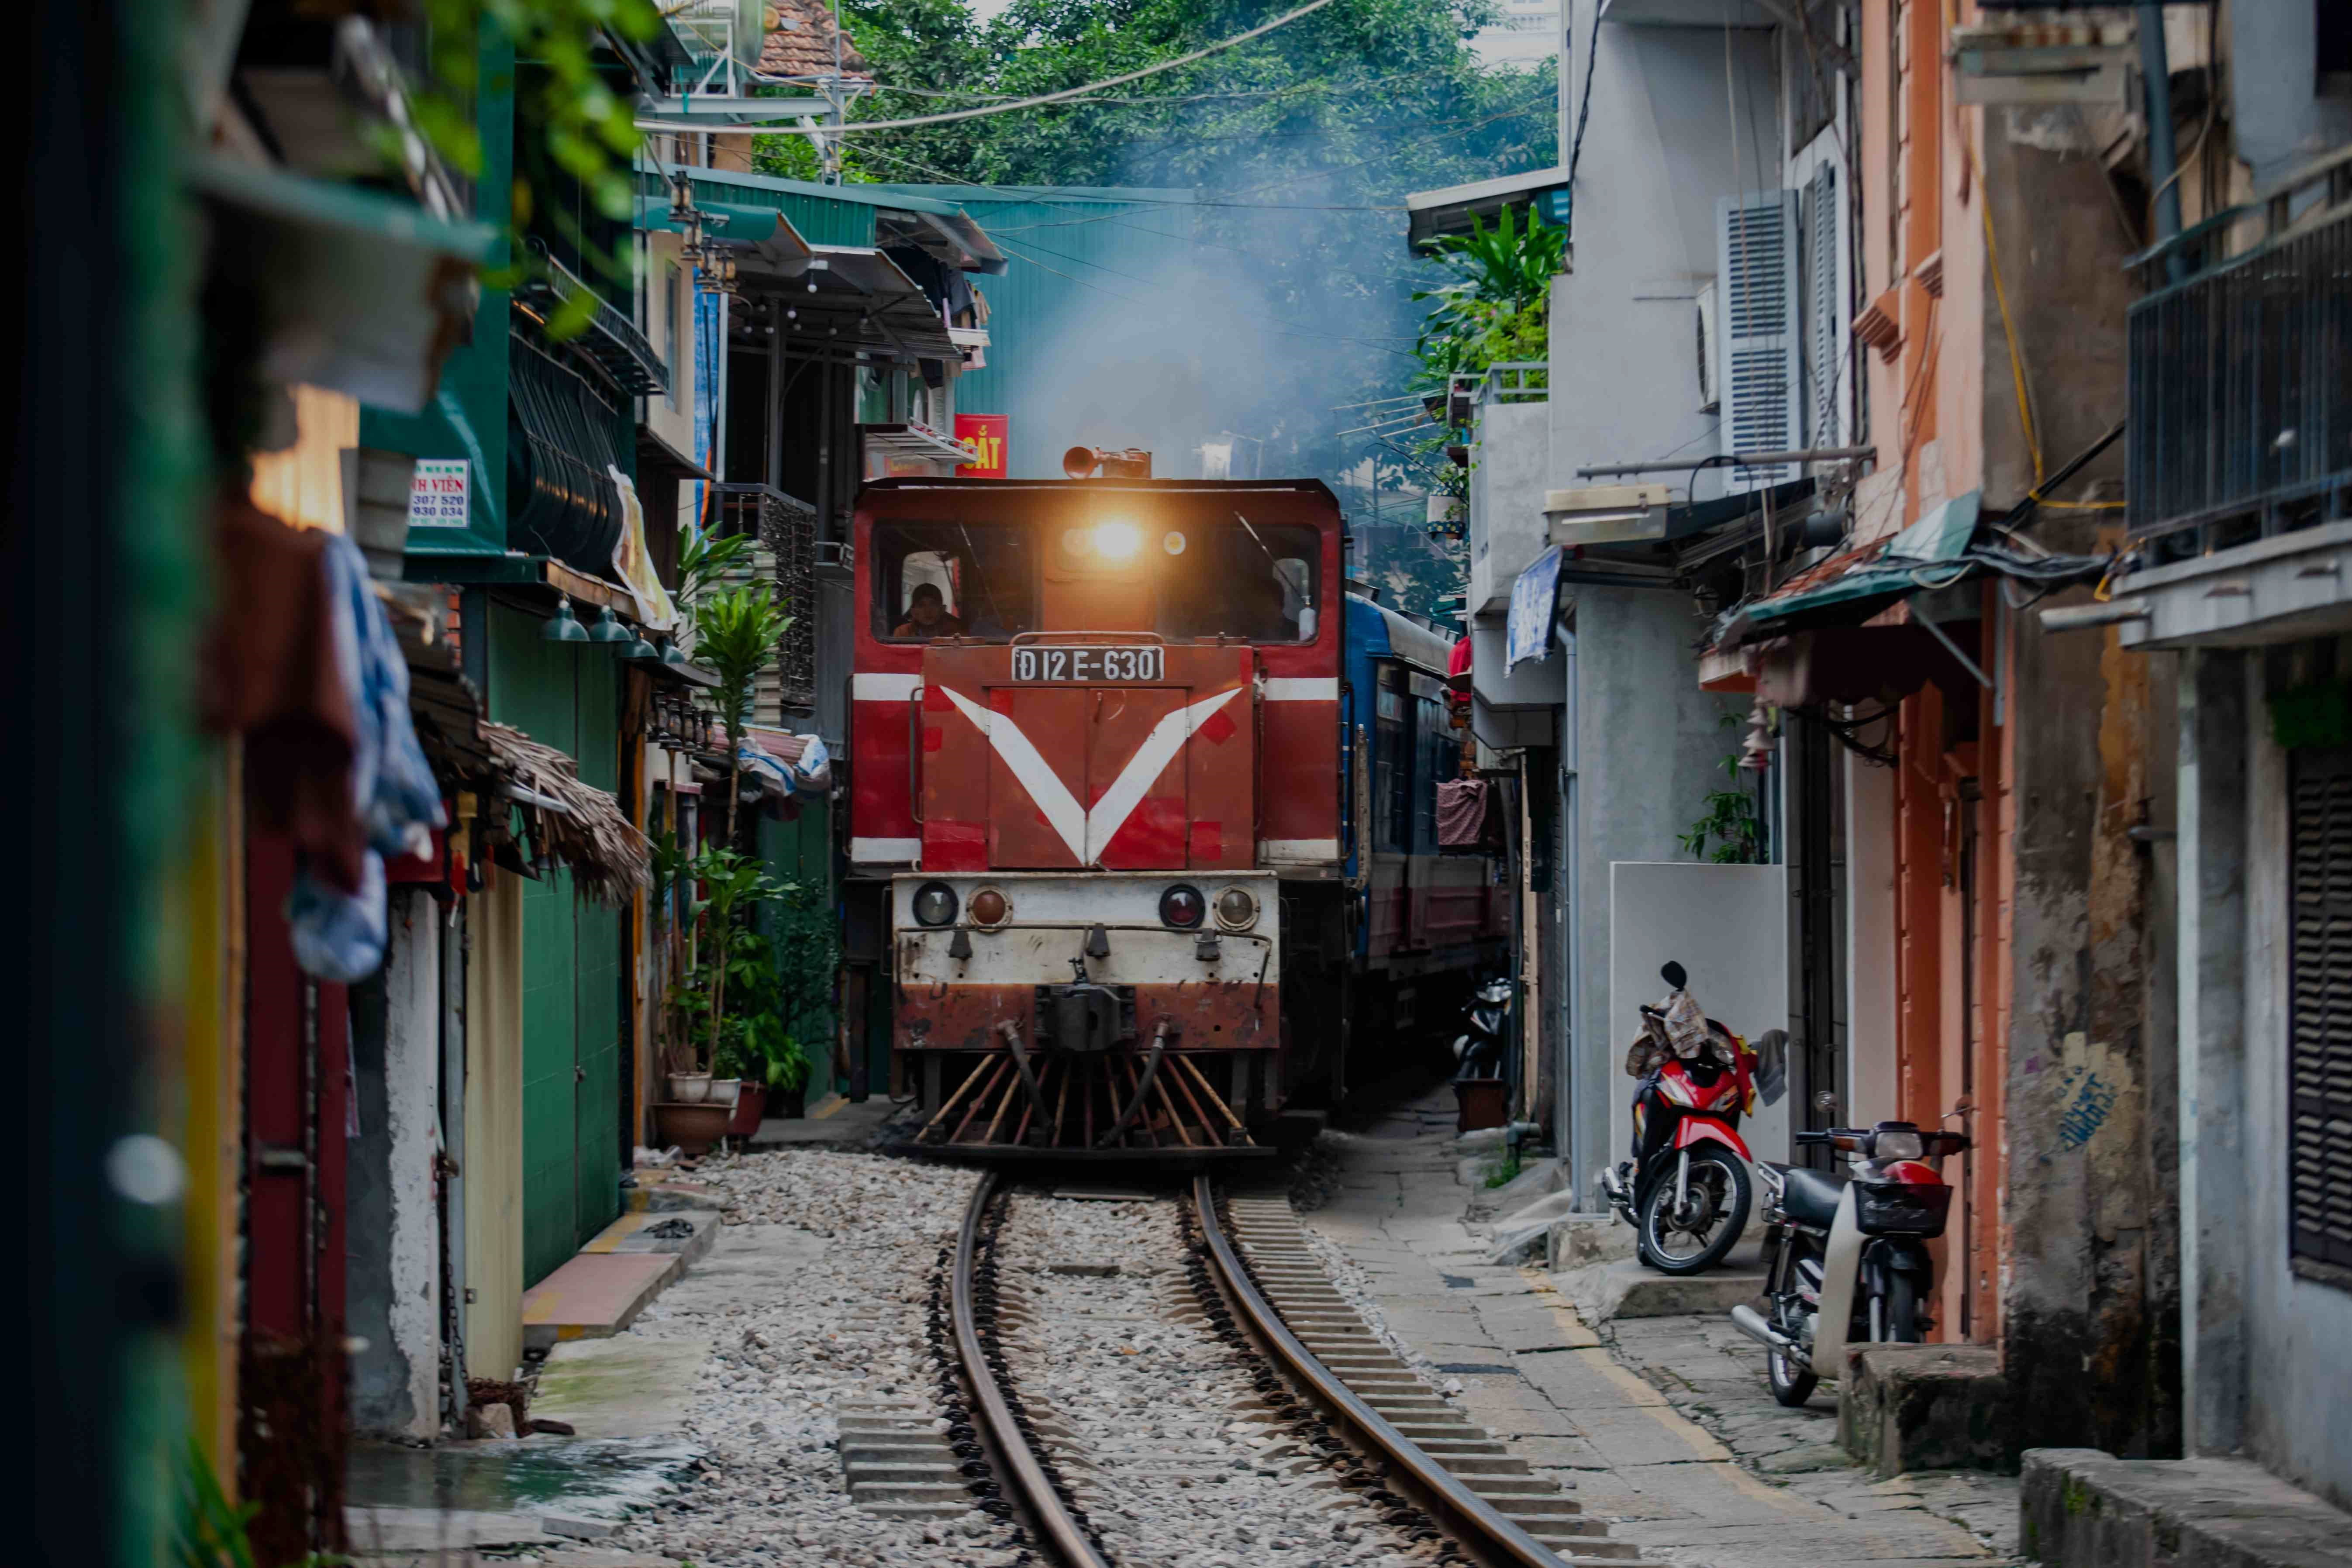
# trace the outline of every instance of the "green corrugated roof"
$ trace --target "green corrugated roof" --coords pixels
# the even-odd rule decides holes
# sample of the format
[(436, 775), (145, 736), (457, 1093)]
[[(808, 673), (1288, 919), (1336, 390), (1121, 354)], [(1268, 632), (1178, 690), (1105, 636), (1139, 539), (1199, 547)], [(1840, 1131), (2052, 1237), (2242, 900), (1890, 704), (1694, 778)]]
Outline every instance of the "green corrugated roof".
[[(867, 191), (889, 193), (884, 205), (904, 205), (923, 198), (981, 210), (989, 237), (1010, 260), (1006, 275), (973, 280), (989, 301), (991, 342), (983, 369), (966, 372), (955, 384), (958, 411), (1008, 416), (1008, 478), (1061, 479), (1060, 456), (1069, 446), (1107, 440), (1108, 433), (1056, 424), (1055, 387), (1066, 376), (1069, 355), (1085, 348), (1070, 335), (1087, 310), (1097, 306), (1152, 305), (1171, 245), (1190, 241), (1192, 190), (1104, 187), (1013, 187), (942, 185), (866, 185)], [(1156, 454), (1158, 472), (1188, 472), (1189, 454)]]

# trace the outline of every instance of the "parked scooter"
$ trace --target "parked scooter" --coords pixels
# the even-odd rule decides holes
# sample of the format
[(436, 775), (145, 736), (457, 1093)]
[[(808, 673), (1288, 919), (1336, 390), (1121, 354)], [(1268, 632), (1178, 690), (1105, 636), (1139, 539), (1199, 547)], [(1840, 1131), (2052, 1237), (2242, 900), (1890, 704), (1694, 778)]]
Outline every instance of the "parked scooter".
[(1638, 1255), (1643, 1262), (1670, 1275), (1696, 1274), (1720, 1263), (1743, 1234), (1750, 1206), (1749, 1152), (1736, 1128), (1743, 1114), (1752, 1114), (1760, 1090), (1769, 1089), (1765, 1103), (1775, 1103), (1785, 1089), (1785, 1031), (1772, 1030), (1752, 1050), (1744, 1038), (1705, 1015), (1688, 991), (1686, 971), (1671, 961), (1660, 972), (1671, 991), (1660, 1005), (1640, 1006), (1643, 1032), (1629, 1050), (1624, 1069), (1639, 1080), (1634, 1101), (1633, 1157), (1600, 1173), (1601, 1185), (1619, 1217), (1636, 1228)]
[(1505, 1055), (1504, 1033), (1513, 994), (1513, 984), (1507, 976), (1497, 976), (1475, 991), (1465, 1010), (1467, 1029), (1454, 1039), (1452, 1049), (1458, 1067), (1454, 1078), (1460, 1081), (1500, 1077)]
[(1924, 1303), (1933, 1297), (1933, 1266), (1927, 1244), (1945, 1229), (1952, 1192), (1941, 1177), (1941, 1160), (1970, 1147), (1965, 1134), (1923, 1131), (1912, 1122), (1883, 1121), (1871, 1128), (1796, 1133), (1797, 1143), (1822, 1144), (1856, 1160), (1848, 1181), (1811, 1168), (1760, 1165), (1768, 1233), (1767, 1316), (1743, 1304), (1731, 1310), (1733, 1323), (1769, 1350), (1769, 1378), (1775, 1399), (1786, 1406), (1803, 1405), (1817, 1384), (1820, 1369), (1839, 1367), (1849, 1341), (1920, 1342), (1933, 1322)]

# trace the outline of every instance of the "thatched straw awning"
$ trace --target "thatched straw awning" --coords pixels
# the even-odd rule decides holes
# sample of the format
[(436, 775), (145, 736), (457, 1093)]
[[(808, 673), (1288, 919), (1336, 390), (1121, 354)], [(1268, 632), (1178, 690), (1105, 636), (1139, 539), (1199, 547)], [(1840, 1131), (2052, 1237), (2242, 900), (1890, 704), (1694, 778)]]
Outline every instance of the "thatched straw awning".
[(573, 759), (509, 726), (486, 721), (480, 725), (502, 781), (532, 798), (513, 801), (524, 816), (534, 848), (570, 867), (578, 893), (610, 906), (626, 903), (635, 891), (650, 887), (650, 847), (644, 835), (632, 824), (614, 795), (581, 782)]

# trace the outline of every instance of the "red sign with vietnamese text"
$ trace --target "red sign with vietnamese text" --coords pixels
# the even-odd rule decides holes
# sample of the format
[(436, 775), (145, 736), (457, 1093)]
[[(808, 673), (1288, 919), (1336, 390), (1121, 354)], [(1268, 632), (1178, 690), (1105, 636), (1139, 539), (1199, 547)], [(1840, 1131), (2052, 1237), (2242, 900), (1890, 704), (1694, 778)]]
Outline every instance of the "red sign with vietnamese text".
[(1009, 416), (959, 414), (955, 416), (954, 436), (971, 456), (973, 460), (956, 468), (957, 477), (1001, 479), (1006, 478), (1007, 443), (1009, 433)]

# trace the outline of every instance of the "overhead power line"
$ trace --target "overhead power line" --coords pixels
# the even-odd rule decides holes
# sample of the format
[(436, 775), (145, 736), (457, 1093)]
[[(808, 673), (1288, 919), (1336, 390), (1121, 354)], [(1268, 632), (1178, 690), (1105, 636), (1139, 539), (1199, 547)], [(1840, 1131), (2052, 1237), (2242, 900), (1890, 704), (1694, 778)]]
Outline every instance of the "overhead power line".
[(1084, 98), (1097, 92), (1181, 67), (1268, 34), (1331, 4), (1333, 0), (1311, 0), (1307, 4), (1249, 30), (1179, 57), (1107, 79), (1056, 92), (964, 110), (893, 120), (849, 122), (827, 128), (827, 134), (911, 128), (955, 121), (1044, 106)]

